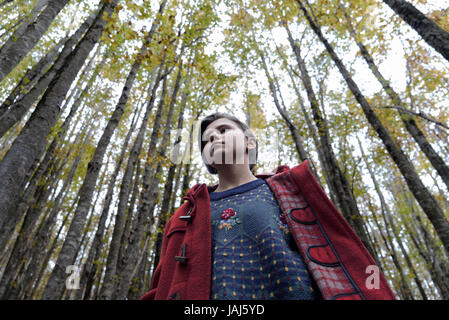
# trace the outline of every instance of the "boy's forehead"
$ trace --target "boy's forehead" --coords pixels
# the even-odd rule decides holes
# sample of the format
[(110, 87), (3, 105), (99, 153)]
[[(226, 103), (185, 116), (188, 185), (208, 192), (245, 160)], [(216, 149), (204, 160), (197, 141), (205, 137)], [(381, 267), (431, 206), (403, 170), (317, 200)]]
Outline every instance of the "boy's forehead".
[(233, 121), (229, 119), (225, 118), (221, 118), (214, 121), (207, 126), (204, 132), (208, 131), (207, 130), (215, 128), (223, 124), (228, 124), (234, 126), (238, 125)]

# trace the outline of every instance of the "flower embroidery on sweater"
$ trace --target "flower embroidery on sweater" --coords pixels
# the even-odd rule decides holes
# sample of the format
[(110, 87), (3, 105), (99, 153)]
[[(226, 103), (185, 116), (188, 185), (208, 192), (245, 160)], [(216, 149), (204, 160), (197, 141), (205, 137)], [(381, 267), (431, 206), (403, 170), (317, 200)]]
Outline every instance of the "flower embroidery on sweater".
[(230, 208), (223, 210), (221, 214), (221, 220), (217, 222), (218, 226), (218, 229), (222, 230), (224, 226), (225, 227), (229, 230), (230, 229), (235, 225), (241, 222), (239, 218), (236, 214), (238, 213), (231, 208)]

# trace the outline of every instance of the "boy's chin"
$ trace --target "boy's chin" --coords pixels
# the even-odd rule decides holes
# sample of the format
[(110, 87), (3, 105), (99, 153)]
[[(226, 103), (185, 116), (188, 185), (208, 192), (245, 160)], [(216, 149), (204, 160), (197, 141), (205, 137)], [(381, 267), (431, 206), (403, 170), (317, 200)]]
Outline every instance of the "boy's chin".
[(216, 169), (229, 167), (234, 166), (248, 166), (248, 164), (246, 163), (227, 163), (219, 164), (213, 163), (209, 165), (213, 167)]

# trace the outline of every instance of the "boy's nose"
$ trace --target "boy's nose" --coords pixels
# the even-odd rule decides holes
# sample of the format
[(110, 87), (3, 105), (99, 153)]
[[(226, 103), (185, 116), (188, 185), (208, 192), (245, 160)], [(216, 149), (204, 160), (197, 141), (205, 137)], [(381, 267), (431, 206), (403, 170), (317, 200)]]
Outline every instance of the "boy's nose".
[(211, 143), (215, 141), (214, 140), (219, 138), (220, 134), (218, 131), (214, 131), (216, 132), (212, 132), (210, 136), (210, 138), (209, 138)]

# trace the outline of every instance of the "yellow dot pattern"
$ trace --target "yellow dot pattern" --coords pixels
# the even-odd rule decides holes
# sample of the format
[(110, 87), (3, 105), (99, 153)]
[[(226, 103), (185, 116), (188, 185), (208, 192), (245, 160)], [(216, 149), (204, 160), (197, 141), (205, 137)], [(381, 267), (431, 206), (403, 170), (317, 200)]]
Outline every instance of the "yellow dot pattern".
[[(211, 299), (290, 299), (307, 300), (319, 298), (319, 293), (314, 284), (287, 226), (281, 219), (281, 211), (276, 199), (268, 186), (263, 180), (259, 179), (229, 190), (217, 193), (211, 193), (212, 257)], [(232, 209), (235, 215), (223, 219), (222, 212), (227, 209)]]

